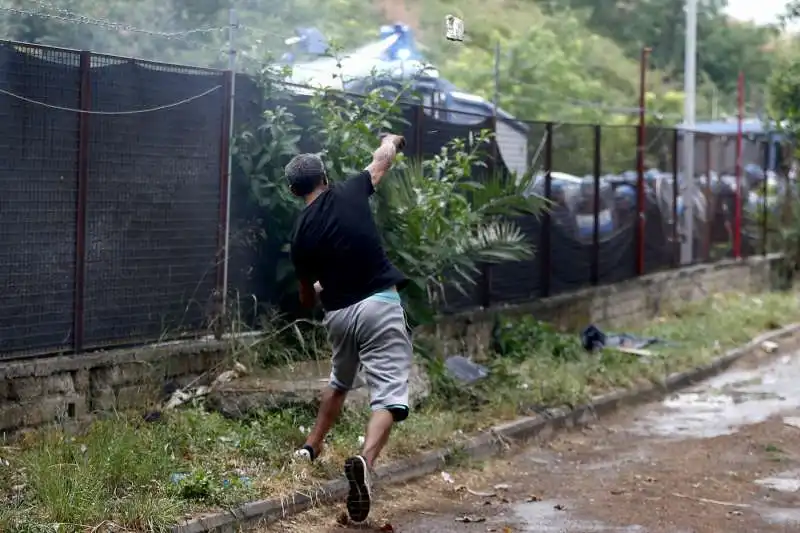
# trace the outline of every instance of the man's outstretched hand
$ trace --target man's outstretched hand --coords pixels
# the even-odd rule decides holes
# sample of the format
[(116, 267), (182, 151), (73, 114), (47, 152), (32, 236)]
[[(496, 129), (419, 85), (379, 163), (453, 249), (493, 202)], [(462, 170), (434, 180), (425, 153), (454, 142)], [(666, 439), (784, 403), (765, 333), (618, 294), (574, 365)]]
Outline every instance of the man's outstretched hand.
[(396, 157), (398, 150), (402, 150), (405, 145), (405, 140), (403, 136), (392, 134), (383, 134), (381, 137), (381, 145), (373, 154), (373, 159), (366, 170), (369, 171), (372, 181), (374, 187), (377, 187), (382, 178), (390, 168)]
[(381, 144), (390, 143), (394, 145), (397, 152), (404, 149), (406, 144), (404, 136), (393, 134), (387, 133), (381, 135)]

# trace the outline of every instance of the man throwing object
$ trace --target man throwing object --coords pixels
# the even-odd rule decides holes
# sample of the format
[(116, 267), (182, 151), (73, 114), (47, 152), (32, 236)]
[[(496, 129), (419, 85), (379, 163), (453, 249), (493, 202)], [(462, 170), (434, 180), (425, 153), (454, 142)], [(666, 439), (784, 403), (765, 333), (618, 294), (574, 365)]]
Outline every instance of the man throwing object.
[(346, 459), (344, 469), (349, 485), (347, 509), (352, 521), (363, 522), (369, 514), (371, 502), (370, 473), (381, 450), (387, 443), (392, 425), (408, 417), (408, 383), (412, 362), (412, 345), (399, 292), (409, 281), (387, 258), (369, 204), (369, 198), (391, 166), (404, 141), (402, 137), (387, 134), (373, 156), (373, 160), (364, 171), (340, 183), (329, 185), (324, 164), (317, 155), (299, 154), (286, 166), (285, 173), (292, 193), (305, 201), (305, 207), (295, 224), (291, 255), (300, 284), (300, 300), (305, 307), (313, 307), (318, 293), (325, 312), (324, 322), (333, 353), (330, 383), (323, 393), (315, 425), (305, 444), (294, 456), (312, 461), (321, 454), (325, 437), (339, 415), (348, 392), (353, 387), (359, 368), (363, 368), (370, 391), (372, 415), (368, 424), (362, 453)]

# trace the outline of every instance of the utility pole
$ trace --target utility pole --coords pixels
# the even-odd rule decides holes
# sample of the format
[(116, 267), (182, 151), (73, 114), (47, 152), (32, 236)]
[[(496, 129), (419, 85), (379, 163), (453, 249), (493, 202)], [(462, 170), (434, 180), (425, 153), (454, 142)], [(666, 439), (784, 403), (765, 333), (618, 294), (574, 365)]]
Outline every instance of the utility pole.
[(697, 20), (697, 0), (687, 0), (686, 7), (686, 24), (684, 78), (684, 91), (685, 95), (684, 110), (684, 132), (683, 139), (684, 175), (685, 183), (683, 187), (684, 209), (684, 225), (683, 240), (681, 248), (681, 264), (690, 264), (693, 259), (694, 226), (695, 210), (695, 163), (694, 158), (695, 141), (694, 137), (696, 106), (696, 54)]

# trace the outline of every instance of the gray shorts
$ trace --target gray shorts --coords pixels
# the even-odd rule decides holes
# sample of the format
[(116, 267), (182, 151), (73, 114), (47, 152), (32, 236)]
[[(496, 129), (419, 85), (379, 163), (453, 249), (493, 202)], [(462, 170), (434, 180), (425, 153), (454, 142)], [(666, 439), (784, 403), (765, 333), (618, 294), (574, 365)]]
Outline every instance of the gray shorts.
[(403, 307), (396, 293), (380, 293), (343, 309), (326, 312), (323, 323), (327, 330), (333, 353), (330, 387), (347, 391), (353, 388), (359, 368), (363, 367), (371, 398), (370, 405), (373, 410), (385, 409), (391, 411), (396, 419), (402, 420), (408, 413), (409, 392), (408, 384), (413, 358), (413, 350)]

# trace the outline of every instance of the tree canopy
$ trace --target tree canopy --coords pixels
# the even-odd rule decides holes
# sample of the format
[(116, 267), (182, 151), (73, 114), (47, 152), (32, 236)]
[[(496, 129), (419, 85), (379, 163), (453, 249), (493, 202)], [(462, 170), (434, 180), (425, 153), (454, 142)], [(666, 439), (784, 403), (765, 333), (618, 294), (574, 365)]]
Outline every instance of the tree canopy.
[[(422, 0), (387, 2), (380, 0), (190, 0), (0, 0), (0, 31), (7, 38), (172, 62), (224, 67), (229, 5), (235, 5), (242, 26), (237, 32), (236, 44), (245, 65), (282, 53), (284, 40), (299, 26), (317, 26), (344, 51), (377, 38), (379, 25), (400, 20), (411, 25), (430, 60), (460, 89), (491, 98), (494, 92), (493, 63), (495, 42), (501, 44), (500, 81), (500, 104), (516, 115), (530, 120), (623, 121), (635, 115), (638, 99), (638, 58), (643, 45), (652, 48), (648, 90), (659, 100), (681, 90), (685, 24), (683, 2), (674, 0), (523, 0), (511, 3), (500, 0), (464, 0), (455, 5), (444, 0)], [(734, 113), (737, 76), (741, 69), (747, 77), (749, 111), (757, 111), (763, 102), (764, 89), (776, 54), (777, 29), (729, 20), (724, 11), (726, 0), (700, 0), (698, 22), (699, 116), (709, 116), (714, 108), (723, 113)], [(442, 38), (442, 20), (450, 12), (466, 20), (468, 42), (456, 45)], [(666, 121), (678, 122), (681, 109), (671, 109)], [(114, 26), (107, 21), (122, 23), (128, 27)]]
[[(796, 39), (789, 39), (782, 42), (783, 46), (777, 48), (777, 61), (769, 82), (769, 111), (772, 117), (778, 121), (782, 128), (792, 134), (796, 134), (800, 125), (800, 48)], [(793, 0), (787, 3), (786, 12), (783, 19), (783, 23), (791, 23), (800, 18), (800, 0)]]

